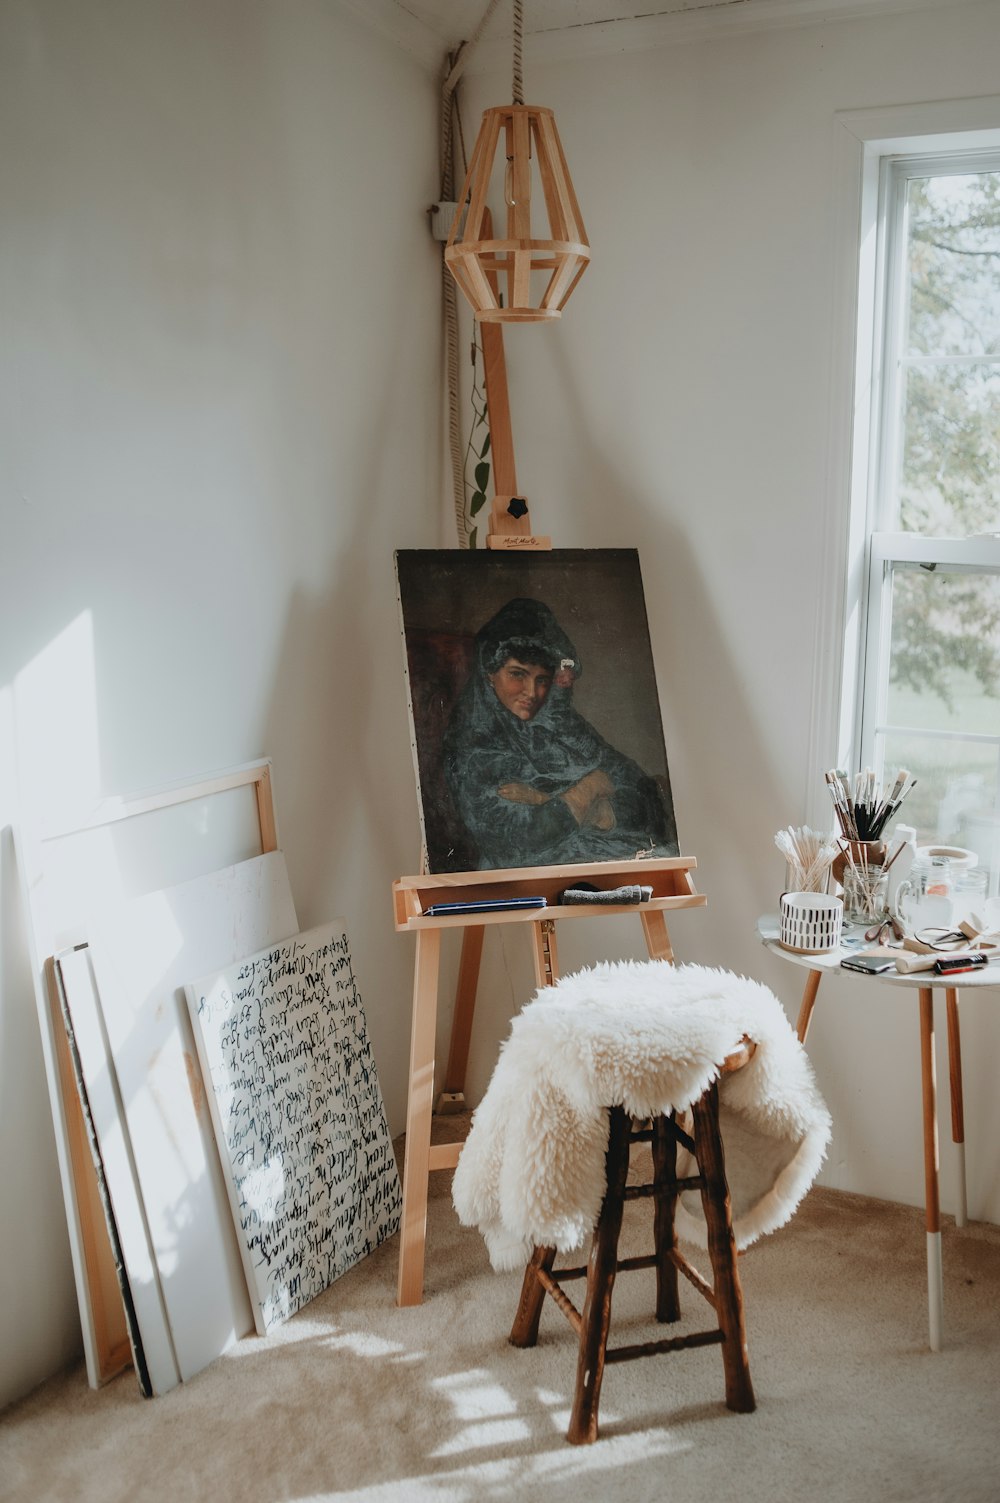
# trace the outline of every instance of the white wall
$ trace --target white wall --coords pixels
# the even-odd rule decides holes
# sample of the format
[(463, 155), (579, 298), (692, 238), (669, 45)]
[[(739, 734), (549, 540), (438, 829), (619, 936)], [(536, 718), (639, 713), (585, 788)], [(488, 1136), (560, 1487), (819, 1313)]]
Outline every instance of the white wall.
[[(403, 1124), (411, 953), (391, 929), (390, 879), (413, 866), (418, 843), (392, 568), (392, 548), (436, 543), (441, 484), (438, 260), (424, 212), (436, 195), (436, 85), (415, 63), (326, 0), (86, 0), (7, 0), (0, 12), (0, 211), (4, 227), (0, 367), (0, 827), (15, 819), (15, 752), (37, 742), (39, 726), (14, 721), (14, 701), (53, 642), (76, 644), (70, 658), (96, 745), (70, 724), (52, 756), (71, 781), (93, 753), (94, 793), (130, 793), (267, 755), (274, 759), (279, 828), (302, 926), (342, 914), (350, 931), (393, 1131)], [(0, 843), (0, 1156), (5, 1254), (0, 1262), (0, 1403), (31, 1387), (78, 1351), (80, 1334), (9, 832)], [(21, 785), (39, 781), (22, 760)]]
[[(708, 911), (679, 915), (671, 927), (680, 956), (753, 974), (774, 987), (795, 1019), (804, 974), (762, 952), (755, 939), (756, 915), (774, 909), (785, 871), (772, 840), (777, 828), (802, 821), (827, 762), (808, 766), (814, 632), (822, 579), (832, 415), (845, 401), (832, 387), (842, 330), (835, 326), (837, 169), (835, 111), (996, 93), (1000, 56), (1000, 6), (974, 6), (768, 32), (536, 68), (526, 43), (525, 99), (553, 107), (592, 245), (593, 260), (559, 325), (517, 327), (506, 341), (520, 484), (531, 500), (534, 526), (564, 546), (635, 545), (640, 549), (682, 849), (697, 856)], [(831, 1185), (914, 1204), (923, 1202), (917, 997), (835, 980), (823, 984), (808, 1046), (836, 1125), (824, 1178)], [(969, 994), (962, 1010), (971, 1216), (1000, 1221), (1000, 1109), (993, 1081), (1000, 1034), (994, 995)], [(954, 1207), (943, 1020), (938, 1015), (944, 1211)], [(509, 75), (475, 79), (467, 107), (470, 134), (483, 106), (509, 100)], [(596, 925), (585, 940), (559, 934), (565, 966), (597, 951)], [(505, 984), (490, 1006), (494, 1038), (505, 1029), (513, 989)], [(480, 1090), (491, 1065), (490, 1046), (477, 1040), (473, 1074)], [(638, 951), (632, 928), (616, 932), (612, 944)]]

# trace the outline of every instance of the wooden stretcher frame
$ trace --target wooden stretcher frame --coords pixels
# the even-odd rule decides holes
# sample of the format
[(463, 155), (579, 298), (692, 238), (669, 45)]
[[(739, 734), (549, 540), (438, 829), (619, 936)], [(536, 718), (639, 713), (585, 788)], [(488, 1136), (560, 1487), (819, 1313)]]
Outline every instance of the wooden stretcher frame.
[(53, 968), (54, 937), (43, 920), (44, 904), (40, 901), (46, 878), (46, 852), (58, 842), (126, 820), (243, 787), (253, 787), (262, 854), (278, 850), (270, 760), (265, 758), (191, 783), (182, 783), (137, 797), (105, 799), (85, 817), (68, 827), (37, 831), (19, 825), (14, 834), (26, 923), (27, 939), (80, 1317), (89, 1386), (98, 1388), (131, 1364), (132, 1358), (124, 1311), (116, 1296), (118, 1277), (69, 1049)]

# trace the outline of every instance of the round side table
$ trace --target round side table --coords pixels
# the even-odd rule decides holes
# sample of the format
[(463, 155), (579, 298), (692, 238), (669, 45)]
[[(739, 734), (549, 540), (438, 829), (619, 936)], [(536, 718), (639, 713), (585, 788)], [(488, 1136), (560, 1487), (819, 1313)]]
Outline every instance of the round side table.
[(846, 947), (820, 955), (801, 955), (785, 949), (778, 943), (779, 923), (778, 915), (766, 915), (757, 920), (758, 937), (767, 949), (780, 958), (807, 971), (797, 1025), (798, 1040), (805, 1043), (822, 976), (833, 972), (865, 987), (875, 983), (916, 992), (919, 1000), (928, 1286), (929, 1345), (932, 1352), (941, 1350), (943, 1323), (943, 1281), (940, 1221), (938, 1132), (934, 1040), (933, 991), (945, 991), (953, 1142), (957, 1150), (959, 1174), (955, 1220), (959, 1228), (967, 1223), (964, 1118), (958, 996), (959, 983), (963, 990), (1000, 986), (1000, 960), (977, 971), (958, 973), (962, 980), (925, 971), (906, 975), (891, 971), (871, 976), (841, 968), (841, 960), (859, 947)]

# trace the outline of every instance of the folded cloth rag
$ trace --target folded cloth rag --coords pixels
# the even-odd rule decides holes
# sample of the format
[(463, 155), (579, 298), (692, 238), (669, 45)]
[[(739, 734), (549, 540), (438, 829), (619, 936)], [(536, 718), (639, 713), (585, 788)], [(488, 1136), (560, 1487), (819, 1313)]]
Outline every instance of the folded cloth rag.
[(600, 890), (591, 887), (577, 888), (569, 888), (563, 891), (559, 900), (561, 904), (636, 904), (651, 900), (653, 890), (651, 885), (629, 884), (612, 889)]
[[(564, 977), (555, 986), (543, 988), (514, 1020), (486, 1093), (475, 1115), (453, 1179), (453, 1201), (461, 1221), (482, 1230), (495, 1269), (523, 1266), (534, 1246), (554, 1246), (563, 1253), (579, 1247), (595, 1226), (604, 1194), (609, 1105), (619, 1104), (638, 1119), (689, 1107), (719, 1075), (719, 1066), (748, 1036), (757, 1046), (749, 1064), (720, 1080), (720, 1119), (737, 1244), (742, 1247), (787, 1221), (817, 1174), (830, 1136), (830, 1116), (817, 1089), (810, 1063), (775, 996), (763, 985), (721, 970), (656, 961), (604, 964)], [(676, 1210), (678, 1234), (703, 1246), (706, 1239), (699, 1194), (683, 1195)], [(691, 1172), (680, 1149), (677, 1173)]]

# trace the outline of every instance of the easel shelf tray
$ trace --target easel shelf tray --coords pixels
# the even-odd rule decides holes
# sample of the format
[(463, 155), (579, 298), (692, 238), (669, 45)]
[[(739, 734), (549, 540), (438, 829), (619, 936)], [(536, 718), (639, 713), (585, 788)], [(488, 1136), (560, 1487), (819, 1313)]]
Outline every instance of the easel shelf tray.
[[(392, 884), (396, 931), (466, 927), (471, 924), (528, 923), (551, 919), (588, 918), (601, 914), (639, 913), (705, 906), (708, 898), (695, 890), (690, 873), (698, 865), (694, 857), (680, 856), (599, 863), (412, 876), (402, 877)], [(560, 905), (557, 900), (560, 892), (583, 881), (605, 890), (628, 884), (652, 886), (652, 899), (638, 904), (594, 904)], [(469, 902), (531, 895), (548, 899), (546, 908), (510, 909), (470, 914), (427, 915), (425, 909), (437, 901)]]

